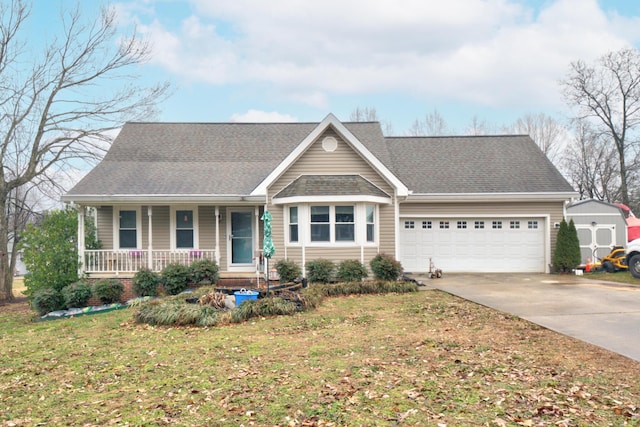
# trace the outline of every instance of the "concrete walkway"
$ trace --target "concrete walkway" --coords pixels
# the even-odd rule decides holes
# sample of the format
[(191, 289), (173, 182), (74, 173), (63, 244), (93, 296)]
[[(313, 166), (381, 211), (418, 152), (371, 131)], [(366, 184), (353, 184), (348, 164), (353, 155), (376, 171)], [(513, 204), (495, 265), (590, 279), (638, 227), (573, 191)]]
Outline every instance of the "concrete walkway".
[(537, 274), (445, 274), (441, 279), (429, 279), (424, 276), (410, 275), (425, 284), (424, 289), (435, 288), (474, 302), (520, 317), (555, 331), (607, 349), (640, 362), (640, 286), (628, 285), (588, 279), (584, 276)]

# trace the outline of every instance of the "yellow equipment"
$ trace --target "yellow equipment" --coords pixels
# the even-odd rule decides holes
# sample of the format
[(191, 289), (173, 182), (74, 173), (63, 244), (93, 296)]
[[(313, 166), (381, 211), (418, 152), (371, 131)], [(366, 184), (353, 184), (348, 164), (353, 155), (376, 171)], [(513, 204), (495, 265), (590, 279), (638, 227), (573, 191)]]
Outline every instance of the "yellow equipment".
[(614, 246), (609, 254), (604, 257), (600, 259), (601, 269), (607, 272), (612, 273), (617, 271), (628, 270), (628, 267), (626, 263), (626, 257), (625, 250), (623, 246)]

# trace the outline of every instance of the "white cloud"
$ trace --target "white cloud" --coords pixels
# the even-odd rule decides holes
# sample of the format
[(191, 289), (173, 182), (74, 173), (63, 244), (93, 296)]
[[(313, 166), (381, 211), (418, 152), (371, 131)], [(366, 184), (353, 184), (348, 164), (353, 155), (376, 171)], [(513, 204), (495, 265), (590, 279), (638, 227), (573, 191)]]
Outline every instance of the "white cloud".
[(230, 120), (232, 122), (259, 123), (264, 122), (268, 123), (271, 122), (275, 123), (279, 123), (298, 122), (297, 118), (286, 114), (282, 114), (277, 112), (269, 112), (251, 109), (246, 112), (241, 114), (233, 114)]
[[(608, 51), (632, 44), (640, 40), (639, 21), (603, 11), (595, 0), (558, 0), (546, 2), (539, 10), (528, 8), (524, 2), (513, 0), (450, 0), (446, 2), (426, 2), (422, 0), (326, 0), (321, 2), (233, 0), (191, 0), (195, 12), (182, 21), (181, 28), (167, 28), (158, 20), (140, 28), (153, 40), (156, 47), (155, 62), (183, 79), (217, 85), (238, 84), (295, 102), (317, 107), (327, 105), (331, 96), (378, 93), (400, 93), (427, 99), (455, 99), (490, 106), (520, 105), (545, 106), (560, 104), (558, 81), (565, 75), (570, 61), (578, 59), (590, 60)], [(620, 26), (634, 30), (625, 33)]]

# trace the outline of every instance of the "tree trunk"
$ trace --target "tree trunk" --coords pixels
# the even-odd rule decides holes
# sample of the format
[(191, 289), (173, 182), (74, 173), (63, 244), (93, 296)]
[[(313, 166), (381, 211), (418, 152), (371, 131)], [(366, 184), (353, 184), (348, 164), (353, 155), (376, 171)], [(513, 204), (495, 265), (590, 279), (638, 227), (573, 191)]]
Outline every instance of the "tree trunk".
[(3, 291), (1, 297), (3, 300), (10, 301), (14, 300), (13, 291), (13, 272), (12, 272), (9, 264), (8, 245), (8, 224), (6, 212), (6, 197), (0, 197), (0, 279), (0, 287)]

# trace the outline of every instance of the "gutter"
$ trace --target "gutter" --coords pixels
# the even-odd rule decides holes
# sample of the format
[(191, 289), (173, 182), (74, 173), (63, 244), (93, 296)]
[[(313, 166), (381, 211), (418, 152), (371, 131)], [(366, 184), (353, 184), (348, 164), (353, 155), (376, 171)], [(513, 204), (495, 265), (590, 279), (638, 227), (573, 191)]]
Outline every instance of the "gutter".
[(470, 202), (494, 202), (517, 201), (543, 202), (562, 201), (576, 197), (577, 193), (573, 192), (539, 192), (537, 193), (427, 193), (411, 194), (401, 203), (448, 202), (455, 202), (459, 203)]
[(62, 196), (61, 201), (66, 203), (89, 204), (170, 204), (209, 203), (213, 204), (230, 203), (247, 204), (264, 203), (266, 196), (262, 195), (250, 196), (252, 195), (218, 195), (196, 194), (153, 194), (127, 195), (123, 194), (105, 195), (71, 195), (67, 194)]

